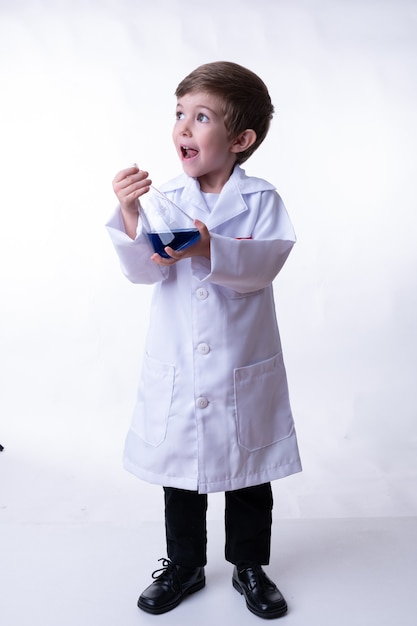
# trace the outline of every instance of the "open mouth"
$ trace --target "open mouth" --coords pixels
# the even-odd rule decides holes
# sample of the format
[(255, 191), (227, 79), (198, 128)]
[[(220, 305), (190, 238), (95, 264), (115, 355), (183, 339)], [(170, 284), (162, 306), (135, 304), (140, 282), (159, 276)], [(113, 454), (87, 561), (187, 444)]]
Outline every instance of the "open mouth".
[(183, 158), (186, 159), (190, 159), (198, 155), (198, 150), (191, 148), (187, 146), (181, 146), (181, 153)]

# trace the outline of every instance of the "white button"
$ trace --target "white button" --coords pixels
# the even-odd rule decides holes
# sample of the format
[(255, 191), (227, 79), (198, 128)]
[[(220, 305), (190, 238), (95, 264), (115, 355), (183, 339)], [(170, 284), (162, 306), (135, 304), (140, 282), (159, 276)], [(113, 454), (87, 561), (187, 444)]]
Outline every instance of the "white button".
[(198, 288), (196, 292), (197, 299), (204, 300), (208, 297), (208, 291), (204, 288)]
[(197, 408), (203, 409), (207, 407), (209, 403), (206, 397), (198, 397), (196, 400), (196, 404)]
[(206, 343), (200, 343), (199, 345), (198, 343), (197, 349), (198, 353), (204, 355), (208, 354), (210, 351), (210, 346)]

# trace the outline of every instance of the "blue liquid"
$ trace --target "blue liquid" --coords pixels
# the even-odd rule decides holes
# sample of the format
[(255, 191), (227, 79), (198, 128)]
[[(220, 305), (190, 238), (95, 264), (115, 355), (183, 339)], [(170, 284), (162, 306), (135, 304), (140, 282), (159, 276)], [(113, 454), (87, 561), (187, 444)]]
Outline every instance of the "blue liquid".
[(148, 236), (156, 253), (165, 258), (170, 258), (164, 249), (167, 245), (177, 251), (181, 250), (194, 243), (200, 238), (200, 232), (196, 229), (186, 229), (173, 231), (174, 238), (167, 244), (162, 243), (170, 238), (168, 233), (148, 233)]

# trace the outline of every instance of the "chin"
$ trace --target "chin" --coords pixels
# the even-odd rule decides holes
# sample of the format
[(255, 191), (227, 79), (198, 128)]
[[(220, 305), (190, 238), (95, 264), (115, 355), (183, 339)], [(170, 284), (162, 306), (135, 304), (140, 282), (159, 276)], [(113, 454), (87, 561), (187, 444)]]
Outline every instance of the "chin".
[(182, 160), (182, 167), (184, 172), (188, 175), (192, 177), (197, 178), (200, 174), (197, 168), (193, 167), (193, 165), (184, 160)]

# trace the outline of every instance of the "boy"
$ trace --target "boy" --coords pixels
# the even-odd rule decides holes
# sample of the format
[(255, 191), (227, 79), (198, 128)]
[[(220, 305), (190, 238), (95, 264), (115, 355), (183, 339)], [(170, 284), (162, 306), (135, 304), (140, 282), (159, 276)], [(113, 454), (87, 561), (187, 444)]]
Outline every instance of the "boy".
[(120, 205), (107, 226), (125, 275), (131, 282), (156, 284), (138, 396), (125, 446), (124, 466), (139, 477), (164, 487), (167, 554), (153, 583), (139, 596), (138, 607), (156, 615), (174, 609), (186, 596), (205, 586), (207, 493), (225, 491), (226, 559), (234, 565), (232, 584), (245, 598), (248, 609), (262, 618), (278, 618), (288, 610), (284, 597), (261, 568), (269, 562), (273, 500), (270, 482), (301, 470), (275, 311), (272, 282), (281, 269), (296, 239), (282, 201), (271, 183), (247, 176), (240, 166), (259, 146), (267, 134), (274, 110), (266, 86), (256, 74), (233, 62), (215, 62), (198, 67), (179, 84), (176, 91), (177, 105), (173, 139), (184, 173), (161, 188), (168, 198), (192, 215), (201, 238), (180, 252), (166, 246), (167, 259), (152, 251), (140, 218), (140, 196), (150, 191), (149, 173), (134, 166), (119, 172), (112, 183)]

